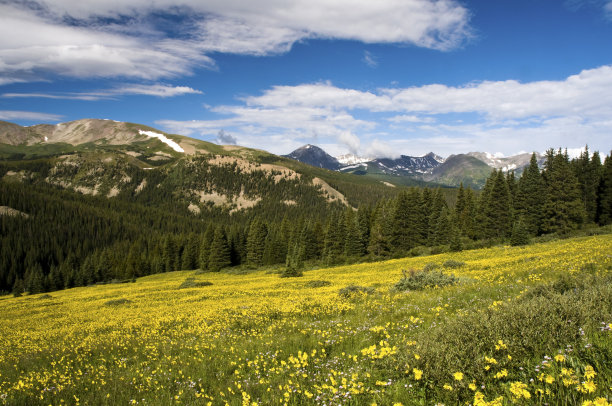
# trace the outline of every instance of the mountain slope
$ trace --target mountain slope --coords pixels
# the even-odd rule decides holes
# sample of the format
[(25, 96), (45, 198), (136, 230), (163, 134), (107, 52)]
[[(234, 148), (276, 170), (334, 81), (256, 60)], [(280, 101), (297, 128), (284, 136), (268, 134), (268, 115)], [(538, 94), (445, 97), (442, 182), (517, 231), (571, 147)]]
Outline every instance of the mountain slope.
[(322, 149), (313, 145), (308, 144), (299, 148), (288, 155), (284, 156), (312, 166), (332, 170), (338, 170), (341, 166), (337, 159), (328, 154)]
[[(28, 182), (48, 184), (83, 194), (113, 198), (153, 205), (167, 205), (195, 216), (204, 216), (211, 211), (228, 214), (273, 212), (277, 215), (294, 210), (314, 213), (327, 211), (330, 206), (354, 206), (373, 203), (376, 199), (397, 193), (376, 180), (341, 174), (319, 169), (262, 151), (236, 146), (222, 146), (182, 136), (170, 134), (142, 125), (104, 120), (85, 119), (67, 123), (26, 127), (4, 122), (0, 123), (0, 179), (11, 182)], [(328, 158), (327, 154), (314, 147), (305, 152)]]
[(435, 168), (429, 173), (425, 174), (424, 178), (429, 181), (433, 181), (448, 185), (456, 185), (463, 183), (465, 187), (478, 188), (482, 188), (486, 182), (486, 178), (490, 175), (492, 168), (482, 161), (472, 156), (464, 154), (452, 155), (445, 160), (442, 164)]

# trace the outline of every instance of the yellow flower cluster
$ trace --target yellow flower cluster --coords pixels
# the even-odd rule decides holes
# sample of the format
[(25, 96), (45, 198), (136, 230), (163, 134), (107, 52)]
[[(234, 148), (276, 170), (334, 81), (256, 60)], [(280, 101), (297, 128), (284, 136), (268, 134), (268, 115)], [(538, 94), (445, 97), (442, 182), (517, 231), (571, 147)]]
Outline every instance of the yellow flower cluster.
[[(305, 277), (284, 279), (263, 270), (240, 276), (222, 273), (196, 275), (191, 271), (152, 275), (130, 284), (109, 284), (52, 292), (49, 296), (0, 297), (0, 404), (208, 404), (212, 405), (299, 404), (393, 404), (423, 395), (425, 388), (449, 399), (474, 395), (473, 405), (498, 405), (547, 396), (553, 404), (555, 391), (570, 390), (587, 406), (605, 404), (605, 371), (574, 359), (570, 353), (558, 354), (532, 383), (518, 381), (516, 343), (496, 337), (487, 344), (490, 351), (475, 358), (481, 374), (487, 373), (487, 386), (469, 371), (451, 367), (437, 383), (429, 373), (427, 354), (416, 333), (452, 317), (492, 306), (498, 310), (530, 286), (550, 280), (587, 262), (596, 262), (603, 270), (612, 266), (612, 236), (605, 235), (523, 247), (503, 247), (305, 271)], [(428, 263), (442, 264), (451, 258), (467, 264), (452, 271), (466, 284), (421, 292), (397, 293), (391, 290), (404, 269), (422, 269)], [(349, 299), (338, 294), (339, 289), (351, 285), (374, 287), (377, 293)], [(177, 289), (187, 277), (213, 282), (211, 286)], [(309, 281), (331, 281), (331, 285), (315, 288), (309, 287)], [(477, 293), (485, 290), (489, 293), (481, 299)], [(506, 287), (511, 294), (496, 293)], [(458, 299), (467, 292), (470, 300)], [(487, 401), (480, 387), (491, 400)]]

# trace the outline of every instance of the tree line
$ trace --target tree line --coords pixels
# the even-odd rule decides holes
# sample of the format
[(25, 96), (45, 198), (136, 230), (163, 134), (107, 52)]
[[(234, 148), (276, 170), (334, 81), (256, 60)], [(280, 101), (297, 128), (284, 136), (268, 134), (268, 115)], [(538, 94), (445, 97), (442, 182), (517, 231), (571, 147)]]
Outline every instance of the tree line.
[(553, 233), (567, 233), (589, 224), (612, 224), (612, 159), (608, 155), (603, 163), (597, 152), (590, 154), (588, 148), (577, 158), (570, 161), (567, 152), (548, 150), (542, 170), (534, 154), (529, 165), (518, 178), (513, 172), (493, 170), (481, 192), (460, 186), (452, 205), (442, 189), (416, 188), (404, 189), (393, 197), (380, 199), (374, 204), (343, 208), (337, 205), (315, 211), (286, 211), (279, 219), (279, 213), (256, 212), (252, 215), (200, 218), (134, 203), (91, 197), (37, 185), (27, 187), (0, 182), (2, 204), (33, 214), (27, 218), (0, 216), (1, 245), (0, 250), (0, 291), (29, 292), (34, 293), (112, 281), (127, 281), (140, 276), (183, 269), (200, 269), (214, 272), (232, 266), (256, 267), (281, 264), (298, 269), (305, 263), (336, 264), (358, 261), (417, 255), (425, 248), (458, 250), (475, 246), (483, 241), (525, 243), (530, 237)]

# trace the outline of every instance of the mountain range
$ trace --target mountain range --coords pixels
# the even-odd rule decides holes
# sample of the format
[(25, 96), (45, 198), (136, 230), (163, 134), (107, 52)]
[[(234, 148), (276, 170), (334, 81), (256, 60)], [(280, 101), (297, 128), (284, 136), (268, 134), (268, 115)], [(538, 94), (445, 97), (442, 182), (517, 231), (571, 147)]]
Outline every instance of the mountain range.
[[(358, 188), (369, 187), (374, 191), (370, 200), (389, 194), (391, 186), (457, 186), (461, 183), (474, 188), (482, 187), (493, 168), (520, 172), (529, 163), (530, 153), (509, 157), (501, 157), (481, 152), (452, 155), (445, 159), (432, 152), (420, 157), (401, 155), (398, 159), (363, 157), (351, 154), (333, 157), (317, 146), (306, 145), (285, 156), (278, 156), (259, 150), (230, 145), (223, 146), (179, 135), (168, 134), (144, 125), (108, 120), (85, 119), (54, 125), (44, 124), (26, 127), (0, 120), (0, 160), (10, 162), (45, 159), (50, 168), (43, 174), (25, 170), (15, 170), (8, 165), (2, 179), (29, 179), (33, 181), (44, 181), (53, 185), (85, 194), (113, 196), (128, 194), (137, 199), (149, 188), (154, 187), (161, 190), (193, 212), (200, 212), (207, 206), (236, 212), (248, 208), (266, 204), (267, 194), (245, 186), (251, 183), (247, 178), (255, 172), (272, 183), (282, 202), (298, 203), (304, 198), (294, 193), (287, 183), (297, 182), (317, 195), (323, 201), (355, 206), (364, 198), (362, 192), (356, 192)], [(223, 175), (210, 168), (221, 168), (243, 179), (230, 187), (224, 186)], [(201, 181), (202, 172), (216, 172), (217, 180)], [(154, 175), (159, 178), (154, 185), (150, 178)]]
[[(398, 158), (368, 158), (350, 154), (333, 157), (317, 146), (308, 144), (284, 156), (314, 166), (351, 174), (381, 177), (385, 175), (390, 177), (387, 182), (405, 184), (405, 178), (417, 181), (430, 182), (448, 186), (458, 186), (462, 183), (473, 188), (481, 188), (493, 169), (500, 169), (505, 172), (514, 170), (518, 175), (529, 163), (532, 154), (526, 153), (508, 157), (503, 157), (483, 152), (474, 152), (452, 155), (445, 159), (432, 152), (418, 157), (402, 155)], [(536, 152), (537, 159), (542, 163), (544, 157)]]

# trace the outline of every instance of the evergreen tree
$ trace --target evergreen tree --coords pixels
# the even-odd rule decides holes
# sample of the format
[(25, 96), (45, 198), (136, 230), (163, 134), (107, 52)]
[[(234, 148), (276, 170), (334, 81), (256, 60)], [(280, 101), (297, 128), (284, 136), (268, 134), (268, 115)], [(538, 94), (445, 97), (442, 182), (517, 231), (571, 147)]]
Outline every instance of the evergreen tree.
[(605, 158), (600, 181), (598, 190), (597, 209), (597, 220), (598, 224), (603, 225), (612, 224), (612, 150), (609, 155)]
[(495, 171), (493, 180), (483, 211), (485, 223), (483, 224), (484, 228), (484, 238), (490, 238), (505, 237), (510, 235), (512, 224), (512, 215), (510, 201), (510, 192), (505, 178), (502, 171)]
[(391, 208), (389, 203), (380, 202), (374, 213), (374, 218), (370, 233), (370, 240), (368, 246), (368, 253), (376, 258), (387, 257), (391, 252), (389, 219), (391, 216), (390, 214)]
[(530, 164), (523, 173), (519, 181), (515, 206), (516, 214), (522, 217), (529, 234), (533, 235), (537, 235), (541, 233), (544, 217), (544, 205), (546, 201), (546, 188), (538, 166), (536, 154), (534, 152), (531, 157)]
[(210, 249), (213, 241), (214, 235), (215, 230), (212, 224), (209, 223), (202, 237), (200, 245), (199, 256), (198, 264), (200, 269), (205, 270), (209, 269), (208, 267), (208, 263), (210, 255)]
[(432, 195), (432, 200), (431, 207), (429, 215), (428, 236), (428, 241), (430, 245), (435, 244), (437, 230), (438, 226), (439, 218), (443, 211), (448, 209), (446, 201), (439, 187)]
[(345, 212), (345, 222), (346, 226), (345, 243), (344, 242), (345, 249), (345, 253), (346, 257), (351, 258), (355, 258), (363, 255), (363, 244), (361, 240), (361, 235), (359, 229), (359, 225), (355, 214), (352, 208), (349, 207)]
[(25, 290), (30, 294), (35, 294), (40, 293), (44, 291), (44, 276), (42, 268), (39, 263), (32, 268), (28, 270), (25, 282)]
[(194, 233), (190, 233), (187, 237), (182, 255), (181, 266), (182, 269), (189, 270), (197, 268), (198, 264), (198, 257), (199, 241), (197, 235)]
[(581, 226), (585, 217), (585, 211), (580, 194), (579, 185), (574, 173), (571, 168), (567, 154), (563, 154), (560, 150), (552, 158), (545, 171), (547, 184), (547, 199), (544, 208), (545, 218), (543, 226), (545, 232), (559, 232), (564, 233), (577, 228)]
[(510, 241), (511, 245), (514, 246), (526, 245), (530, 241), (528, 228), (524, 222), (522, 217), (518, 217), (520, 218), (514, 223), (512, 230)]
[(359, 229), (360, 241), (362, 246), (361, 250), (364, 255), (367, 250), (367, 246), (369, 241), (370, 235), (371, 222), (372, 214), (372, 208), (369, 206), (359, 206), (357, 213), (358, 231)]
[(215, 229), (212, 242), (210, 248), (210, 256), (208, 262), (208, 268), (210, 271), (217, 272), (226, 267), (230, 267), (231, 263), (230, 248), (227, 239), (225, 231), (220, 225)]
[(12, 288), (12, 293), (14, 297), (20, 297), (25, 291), (25, 286), (23, 281), (21, 278), (17, 278), (14, 283), (13, 287)]
[(444, 245), (449, 243), (451, 238), (451, 223), (448, 211), (446, 207), (443, 207), (438, 217), (438, 221), (434, 232), (433, 245)]
[(174, 238), (172, 235), (167, 235), (164, 240), (163, 253), (163, 260), (165, 267), (165, 272), (168, 272), (178, 270), (180, 264), (178, 260), (179, 256), (178, 251), (179, 251)]
[(571, 163), (580, 187), (580, 193), (584, 205), (586, 216), (586, 220), (590, 222), (594, 222), (597, 214), (597, 196), (602, 170), (600, 157), (598, 152), (594, 152), (592, 159), (589, 155), (588, 145), (576, 160), (575, 158)]
[(281, 277), (299, 277), (303, 276), (303, 261), (302, 259), (304, 255), (303, 249), (303, 245), (296, 241), (292, 245), (289, 250), (286, 261), (286, 269), (282, 272)]
[(262, 266), (264, 262), (264, 256), (265, 244), (268, 231), (266, 224), (258, 218), (255, 218), (249, 228), (246, 247), (247, 249), (247, 263), (251, 266)]

